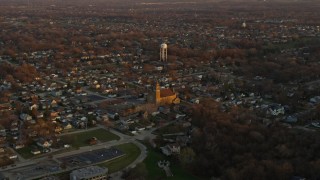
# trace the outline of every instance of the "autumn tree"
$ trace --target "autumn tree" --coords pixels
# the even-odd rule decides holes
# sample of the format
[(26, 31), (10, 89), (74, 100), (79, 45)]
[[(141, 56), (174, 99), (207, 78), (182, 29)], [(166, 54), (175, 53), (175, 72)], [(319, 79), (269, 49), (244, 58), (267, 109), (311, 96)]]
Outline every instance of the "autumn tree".
[(188, 147), (184, 147), (186, 148), (182, 148), (179, 155), (179, 159), (181, 163), (185, 166), (188, 165), (193, 162), (194, 158), (195, 158), (195, 154), (192, 148)]
[[(252, 112), (239, 108), (234, 108), (230, 109), (226, 112), (221, 111), (219, 103), (209, 100), (204, 100), (198, 105), (194, 105), (193, 112), (193, 124), (199, 127), (193, 133), (192, 148), (195, 154), (194, 160), (191, 164), (191, 168), (197, 175), (207, 177), (219, 177), (225, 179), (244, 179), (248, 178), (253, 179), (290, 179), (295, 173), (312, 179), (320, 176), (316, 166), (311, 166), (313, 159), (319, 158), (315, 150), (320, 147), (320, 143), (316, 142), (320, 139), (320, 136), (313, 132), (297, 131), (288, 130), (276, 124), (268, 128), (261, 126), (256, 117), (250, 115)], [(250, 118), (253, 123), (243, 123)], [(206, 172), (202, 171), (206, 168)]]

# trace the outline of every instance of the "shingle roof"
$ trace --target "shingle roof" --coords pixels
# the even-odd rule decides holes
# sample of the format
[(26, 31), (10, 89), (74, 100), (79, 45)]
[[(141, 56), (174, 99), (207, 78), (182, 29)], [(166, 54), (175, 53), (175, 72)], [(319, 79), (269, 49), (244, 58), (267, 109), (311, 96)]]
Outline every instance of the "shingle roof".
[(163, 89), (161, 90), (160, 91), (160, 96), (161, 98), (175, 95), (175, 93), (170, 89)]

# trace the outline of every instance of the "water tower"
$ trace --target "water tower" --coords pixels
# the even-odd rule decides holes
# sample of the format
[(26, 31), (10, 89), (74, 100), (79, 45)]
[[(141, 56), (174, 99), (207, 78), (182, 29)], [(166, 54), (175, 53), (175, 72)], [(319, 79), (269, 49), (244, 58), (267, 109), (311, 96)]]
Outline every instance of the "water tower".
[(166, 43), (162, 43), (160, 46), (160, 61), (167, 61), (167, 49), (168, 47)]
[(246, 22), (244, 21), (242, 24), (242, 28), (246, 28), (247, 26)]

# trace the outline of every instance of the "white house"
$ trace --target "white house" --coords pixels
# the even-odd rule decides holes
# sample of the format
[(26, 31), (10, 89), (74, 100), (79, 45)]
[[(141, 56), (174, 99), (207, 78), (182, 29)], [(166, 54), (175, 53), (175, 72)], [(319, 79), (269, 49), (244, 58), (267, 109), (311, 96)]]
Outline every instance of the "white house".
[(166, 154), (164, 155), (169, 156), (173, 154), (179, 154), (180, 152), (180, 145), (176, 144), (170, 144), (163, 147), (160, 147), (161, 150), (163, 154)]
[(46, 140), (43, 138), (39, 138), (37, 142), (37, 145), (43, 148), (49, 148), (52, 144), (52, 140)]
[(21, 115), (20, 113), (20, 119), (24, 121), (28, 121), (32, 119), (32, 117), (30, 115), (22, 113)]
[(279, 105), (273, 105), (275, 106), (270, 106), (268, 109), (268, 113), (274, 116), (283, 115), (285, 114), (285, 110), (283, 106)]

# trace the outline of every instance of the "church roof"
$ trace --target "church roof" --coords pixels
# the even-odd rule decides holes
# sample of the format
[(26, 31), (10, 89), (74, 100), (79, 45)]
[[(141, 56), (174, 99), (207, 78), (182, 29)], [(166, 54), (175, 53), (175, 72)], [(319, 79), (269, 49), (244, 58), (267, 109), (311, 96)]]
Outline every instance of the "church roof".
[(166, 97), (175, 95), (175, 93), (170, 89), (161, 89), (160, 91), (160, 95), (161, 99), (162, 97)]

